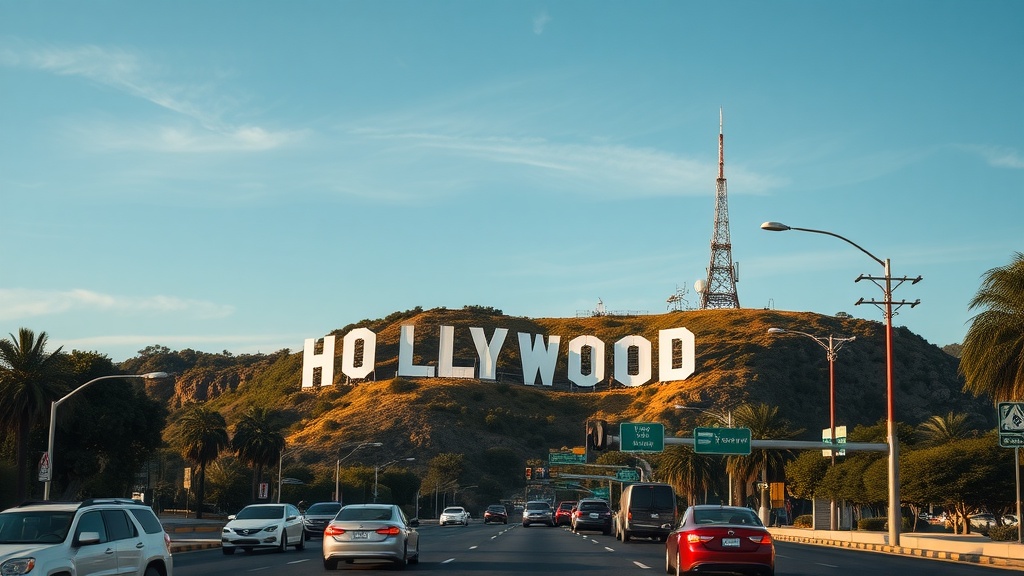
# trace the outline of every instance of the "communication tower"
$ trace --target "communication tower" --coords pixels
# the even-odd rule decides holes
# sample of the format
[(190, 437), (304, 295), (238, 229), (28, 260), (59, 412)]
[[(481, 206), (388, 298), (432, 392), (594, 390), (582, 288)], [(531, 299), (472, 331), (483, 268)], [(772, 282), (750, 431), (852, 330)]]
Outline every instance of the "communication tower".
[(700, 309), (740, 308), (736, 286), (738, 280), (738, 263), (734, 264), (732, 260), (727, 193), (727, 183), (724, 173), (724, 147), (723, 114), (720, 108), (719, 161), (718, 177), (716, 183), (716, 196), (714, 230), (711, 242), (711, 255), (706, 282), (697, 281), (696, 287), (700, 295)]

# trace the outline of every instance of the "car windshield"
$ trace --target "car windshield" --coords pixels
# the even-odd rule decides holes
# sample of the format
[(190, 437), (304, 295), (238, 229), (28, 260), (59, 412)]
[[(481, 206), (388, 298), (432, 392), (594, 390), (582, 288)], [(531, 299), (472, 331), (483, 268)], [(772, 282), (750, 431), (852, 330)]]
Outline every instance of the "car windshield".
[(459, 514), (465, 511), (461, 508), (451, 507), (448, 508), (444, 509), (443, 513), (450, 514)]
[(579, 510), (584, 511), (593, 511), (608, 510), (609, 506), (603, 502), (581, 502), (579, 506)]
[(545, 502), (529, 502), (525, 505), (527, 510), (543, 510), (550, 509), (550, 505)]
[(74, 512), (50, 511), (36, 511), (32, 512), (10, 512), (0, 514), (0, 544), (58, 543), (64, 541), (67, 535), (74, 516)]
[(284, 514), (284, 506), (278, 506), (252, 506), (242, 509), (236, 516), (236, 520), (271, 519), (281, 519)]
[(493, 512), (497, 512), (504, 513), (505, 511), (504, 507), (500, 506), (489, 506), (487, 511)]
[(697, 524), (722, 524), (745, 525), (761, 526), (762, 525), (758, 517), (752, 510), (744, 509), (732, 509), (724, 508), (722, 509), (699, 509), (694, 511), (693, 522)]
[(391, 507), (346, 507), (341, 509), (336, 519), (342, 521), (370, 521), (374, 520), (381, 521), (394, 519)]
[(337, 514), (341, 507), (341, 505), (337, 503), (318, 503), (309, 507), (306, 511), (306, 515), (328, 515), (332, 516)]

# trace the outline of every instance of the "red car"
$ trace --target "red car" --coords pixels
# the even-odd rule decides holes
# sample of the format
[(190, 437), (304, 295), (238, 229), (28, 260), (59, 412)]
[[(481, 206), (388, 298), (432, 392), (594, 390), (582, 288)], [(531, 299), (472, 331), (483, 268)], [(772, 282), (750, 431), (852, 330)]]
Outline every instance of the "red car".
[(555, 526), (571, 525), (572, 519), (572, 512), (576, 504), (576, 501), (564, 501), (559, 503), (554, 516)]
[(775, 551), (772, 538), (754, 511), (748, 508), (714, 505), (697, 505), (687, 509), (678, 527), (670, 533), (666, 542), (666, 572), (680, 574), (692, 571), (705, 572), (726, 572), (772, 576), (775, 572)]

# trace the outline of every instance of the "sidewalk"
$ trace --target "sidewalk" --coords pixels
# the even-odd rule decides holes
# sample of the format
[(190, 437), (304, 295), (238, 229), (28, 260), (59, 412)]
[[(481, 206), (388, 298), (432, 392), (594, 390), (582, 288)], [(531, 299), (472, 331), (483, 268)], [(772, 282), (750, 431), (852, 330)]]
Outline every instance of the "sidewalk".
[(996, 542), (981, 534), (956, 535), (949, 533), (901, 533), (899, 547), (888, 545), (888, 532), (846, 531), (837, 531), (784, 527), (768, 527), (775, 540), (809, 544), (841, 547), (872, 551), (1003, 567), (1024, 568), (1024, 545), (1015, 541), (1005, 542)]

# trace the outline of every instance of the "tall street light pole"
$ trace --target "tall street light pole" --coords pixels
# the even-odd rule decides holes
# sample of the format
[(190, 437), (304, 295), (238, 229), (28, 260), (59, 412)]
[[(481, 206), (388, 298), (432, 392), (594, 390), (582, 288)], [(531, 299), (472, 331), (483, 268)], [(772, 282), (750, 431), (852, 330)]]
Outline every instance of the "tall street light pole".
[[(830, 334), (827, 338), (810, 334), (805, 332), (775, 328), (769, 328), (768, 333), (773, 335), (780, 334), (794, 334), (804, 336), (813, 340), (826, 350), (829, 367), (829, 399), (830, 421), (830, 434), (832, 449), (830, 450), (831, 464), (834, 468), (836, 458), (835, 389), (835, 373), (834, 366), (838, 350), (847, 342), (853, 341), (856, 337), (836, 337)], [(838, 521), (836, 505), (836, 501), (833, 497), (830, 501), (830, 530), (838, 531)]]
[[(732, 411), (730, 410), (725, 414), (705, 409), (694, 407), (690, 407), (675, 403), (674, 408), (678, 410), (689, 410), (698, 411), (713, 416), (729, 428), (732, 428)], [(728, 504), (733, 506), (733, 475), (731, 471), (728, 471)]]
[(378, 480), (379, 472), (396, 463), (404, 461), (413, 461), (417, 459), (414, 457), (409, 457), (405, 458), (390, 461), (382, 465), (375, 466), (374, 473), (373, 503), (377, 503), (378, 499)]
[[(357, 444), (350, 452), (343, 457), (338, 457), (336, 465), (335, 484), (335, 497), (337, 502), (341, 504), (342, 500), (340, 490), (340, 464), (345, 460), (353, 455), (357, 451), (365, 447), (379, 447), (383, 444), (379, 442), (363, 442)], [(352, 446), (352, 444), (348, 443), (339, 447), (339, 450)]]
[[(777, 222), (770, 221), (762, 223), (761, 228), (770, 231), (783, 231), (796, 230), (833, 236), (853, 246), (867, 255), (873, 260), (883, 266), (884, 276), (881, 278), (861, 275), (855, 281), (865, 279), (870, 280), (883, 289), (883, 302), (858, 300), (857, 304), (866, 303), (882, 305), (886, 323), (886, 364), (887, 386), (887, 441), (889, 445), (888, 471), (889, 475), (889, 511), (888, 515), (889, 533), (889, 546), (900, 546), (900, 531), (902, 522), (899, 477), (894, 398), (893, 347), (893, 330), (892, 326), (893, 304), (892, 294), (893, 286), (889, 259), (882, 260), (852, 241), (840, 235), (826, 231), (794, 227)], [(915, 284), (923, 279), (919, 276), (915, 278), (904, 277), (897, 279), (899, 284), (909, 280)], [(915, 306), (921, 302), (917, 300), (913, 302), (901, 301), (895, 304), (899, 306), (906, 305)], [(878, 280), (884, 281), (880, 286)]]
[(44, 485), (44, 500), (50, 500), (50, 495), (52, 480), (55, 471), (54, 464), (54, 448), (56, 421), (56, 411), (59, 406), (79, 391), (94, 383), (102, 380), (115, 379), (160, 379), (167, 378), (168, 374), (164, 372), (154, 372), (141, 375), (116, 375), (104, 376), (93, 379), (79, 386), (66, 395), (59, 399), (51, 402), (47, 455), (49, 468), (47, 478)]

